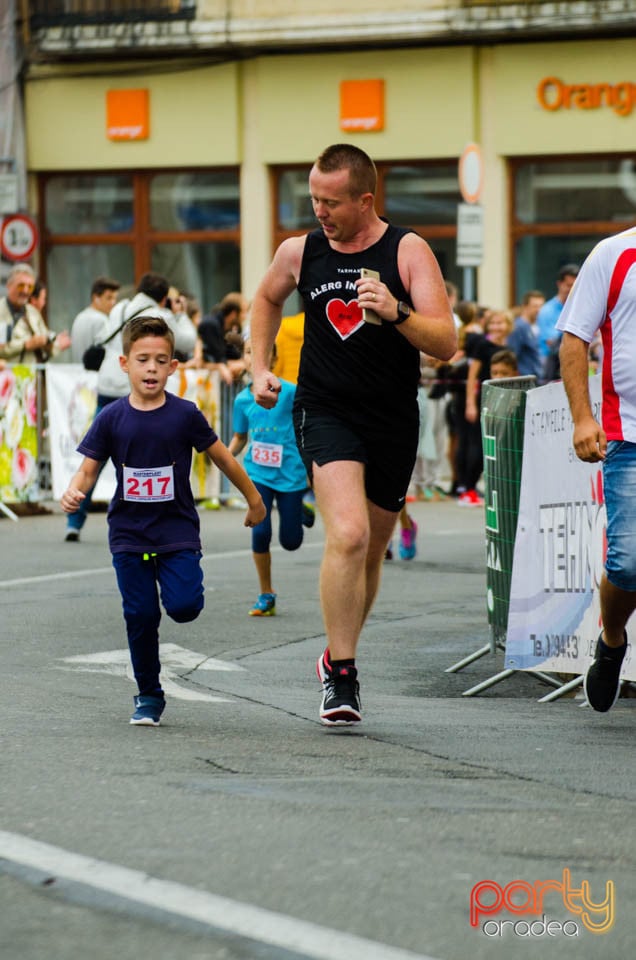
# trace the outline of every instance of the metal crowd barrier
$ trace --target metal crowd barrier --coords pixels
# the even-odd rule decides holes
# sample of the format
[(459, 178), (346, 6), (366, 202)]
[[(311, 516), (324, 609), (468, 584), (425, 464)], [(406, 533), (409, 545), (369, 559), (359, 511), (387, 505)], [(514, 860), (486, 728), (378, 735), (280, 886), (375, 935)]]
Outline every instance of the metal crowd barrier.
[[(9, 505), (42, 502), (53, 498), (50, 437), (46, 390), (46, 364), (29, 365), (8, 363), (0, 372), (0, 513), (14, 521), (19, 518)], [(219, 407), (220, 437), (227, 444), (231, 441), (234, 398), (245, 387), (242, 379), (230, 385), (221, 382)], [(15, 481), (16, 463), (20, 460), (31, 465), (31, 481), (28, 491), (18, 488)], [(227, 500), (232, 496), (229, 480), (221, 473), (220, 502)], [(28, 433), (22, 450), (17, 432)], [(18, 423), (18, 416), (23, 418), (23, 424)], [(8, 417), (16, 424), (8, 424)], [(34, 404), (32, 385), (34, 384)]]

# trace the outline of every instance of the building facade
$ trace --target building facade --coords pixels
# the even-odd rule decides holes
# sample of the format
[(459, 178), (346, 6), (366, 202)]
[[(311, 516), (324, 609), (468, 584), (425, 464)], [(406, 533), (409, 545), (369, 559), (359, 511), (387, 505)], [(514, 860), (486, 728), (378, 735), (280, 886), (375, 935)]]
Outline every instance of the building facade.
[(373, 156), (379, 171), (378, 210), (394, 222), (413, 227), (430, 242), (446, 277), (462, 288), (466, 273), (457, 264), (458, 159), (468, 142), (478, 143), (482, 158), (483, 258), (476, 275), (478, 300), (496, 306), (511, 306), (527, 289), (538, 288), (551, 297), (560, 265), (581, 261), (597, 240), (635, 222), (636, 205), (636, 2), (512, 3), (399, 1), (388, 13), (386, 3), (239, 2), (208, 0), (76, 0), (72, 3), (35, 0), (19, 25), (27, 64), (23, 72), (29, 209), (40, 225), (39, 270), (48, 283), (50, 325), (62, 329), (85, 304), (93, 277), (107, 273), (130, 285), (147, 269), (159, 270), (209, 309), (227, 291), (240, 288), (250, 298), (280, 239), (314, 227), (306, 176), (316, 155), (331, 142), (353, 142)]

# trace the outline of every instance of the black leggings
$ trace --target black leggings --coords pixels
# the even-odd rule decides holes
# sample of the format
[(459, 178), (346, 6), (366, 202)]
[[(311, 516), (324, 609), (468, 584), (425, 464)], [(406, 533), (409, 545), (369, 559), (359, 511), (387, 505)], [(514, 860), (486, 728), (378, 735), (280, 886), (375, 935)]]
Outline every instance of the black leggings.
[(279, 541), (284, 550), (297, 550), (302, 544), (304, 532), (302, 524), (302, 503), (304, 490), (288, 491), (282, 492), (255, 481), (256, 487), (261, 495), (267, 511), (265, 519), (252, 529), (252, 552), (261, 554), (269, 552), (272, 535), (272, 526), (271, 517), (273, 504), (275, 498), (279, 515)]
[(457, 477), (457, 487), (469, 490), (475, 489), (483, 470), (483, 455), (480, 420), (479, 419), (474, 423), (467, 421), (463, 410), (456, 410), (457, 447), (456, 460), (455, 464)]

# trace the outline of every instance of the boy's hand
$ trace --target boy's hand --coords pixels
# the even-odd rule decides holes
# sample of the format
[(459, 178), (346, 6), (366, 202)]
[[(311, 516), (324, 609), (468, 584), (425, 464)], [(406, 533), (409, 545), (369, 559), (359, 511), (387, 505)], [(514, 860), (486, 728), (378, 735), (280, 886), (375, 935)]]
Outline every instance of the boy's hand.
[(264, 520), (267, 512), (261, 497), (255, 504), (249, 506), (245, 517), (244, 524), (247, 527), (254, 527)]
[(60, 501), (63, 510), (67, 513), (73, 513), (78, 510), (81, 502), (85, 498), (85, 494), (76, 488), (69, 487), (63, 495)]

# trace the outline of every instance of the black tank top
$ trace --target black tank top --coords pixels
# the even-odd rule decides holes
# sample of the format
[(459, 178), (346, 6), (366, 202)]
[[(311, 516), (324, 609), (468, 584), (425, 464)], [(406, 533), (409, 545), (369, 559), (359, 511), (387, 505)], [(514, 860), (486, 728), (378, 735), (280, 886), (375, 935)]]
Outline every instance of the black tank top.
[(304, 342), (301, 355), (296, 401), (297, 406), (330, 410), (348, 416), (352, 422), (389, 421), (395, 426), (398, 413), (405, 426), (418, 420), (417, 389), (420, 373), (419, 353), (396, 328), (388, 324), (376, 325), (363, 322), (354, 283), (363, 267), (374, 269), (395, 297), (412, 305), (399, 276), (397, 257), (399, 243), (409, 230), (389, 225), (382, 237), (365, 251), (347, 254), (333, 250), (321, 228), (311, 232), (306, 239), (298, 285), (305, 307)]

